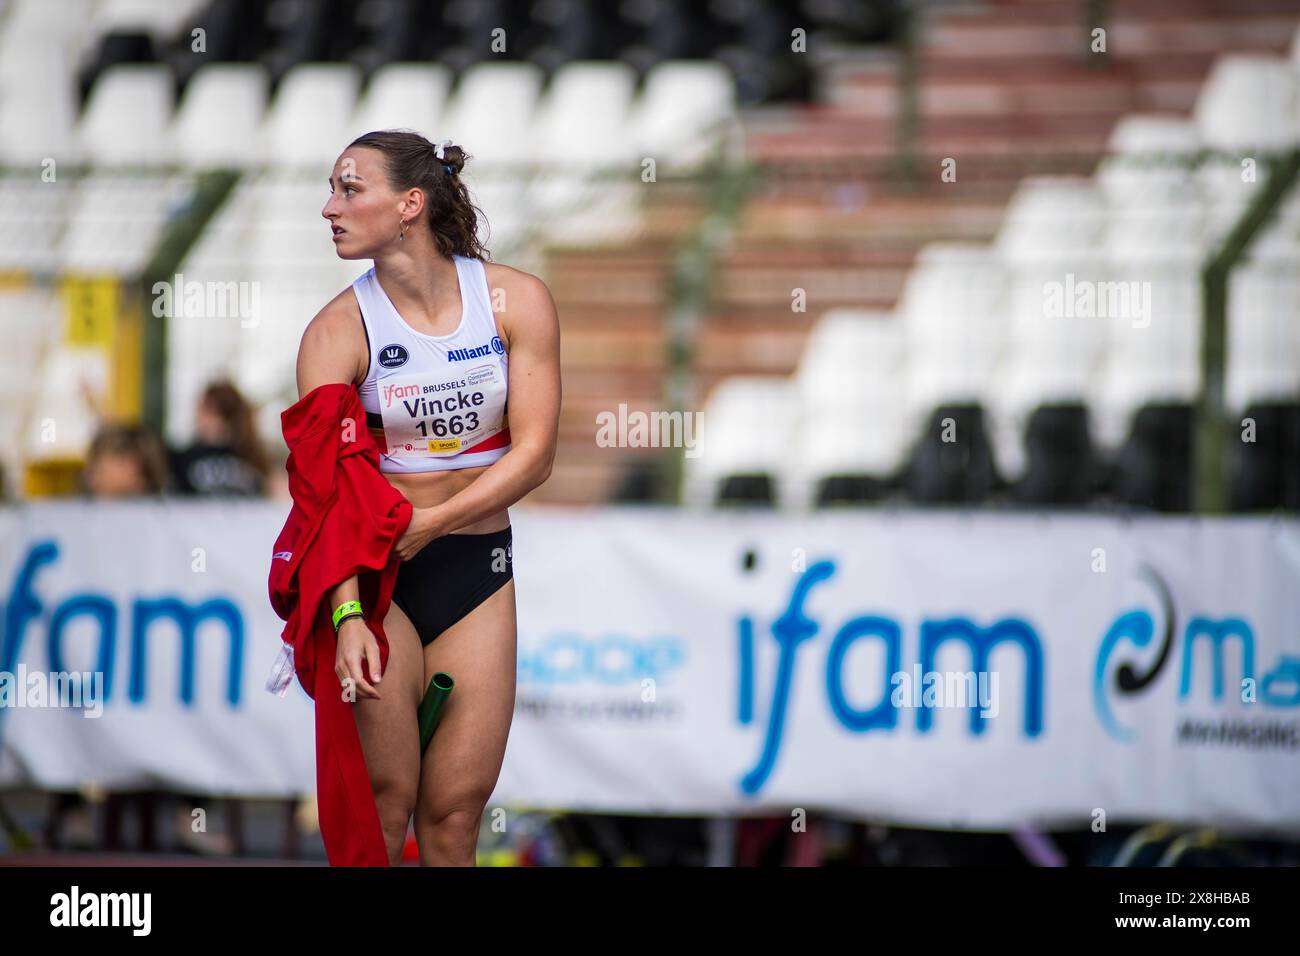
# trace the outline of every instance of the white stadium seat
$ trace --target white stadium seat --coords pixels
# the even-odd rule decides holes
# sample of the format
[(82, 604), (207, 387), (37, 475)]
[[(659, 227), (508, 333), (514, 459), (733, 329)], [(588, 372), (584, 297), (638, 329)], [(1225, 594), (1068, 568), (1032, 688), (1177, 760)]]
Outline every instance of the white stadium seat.
[[(0, 164), (33, 166), (50, 159), (55, 161), (54, 171), (76, 164), (81, 157), (75, 131), (78, 105), (75, 74), (60, 44), (46, 39), (11, 51), (13, 33), (0, 33)], [(30, 95), (33, 88), (41, 91), (39, 96)]]
[(991, 406), (992, 435), (999, 468), (1006, 477), (1019, 477), (1024, 464), (1022, 436), (1032, 410), (1042, 404), (1084, 402), (1099, 365), (1105, 341), (1104, 326), (1096, 317), (1102, 307), (1095, 294), (1090, 308), (1086, 290), (1100, 291), (1096, 283), (1104, 277), (1104, 259), (1100, 251), (1104, 210), (1099, 190), (1090, 179), (1059, 177), (1031, 177), (1023, 181), (1012, 200), (996, 241), (1008, 273), (1010, 331)]
[(178, 107), (171, 131), (176, 155), (181, 162), (193, 169), (224, 167), (244, 168), (259, 163), (264, 157), (260, 142), (261, 125), (266, 111), (269, 80), (264, 67), (257, 64), (214, 63), (201, 67), (192, 78)]
[(1219, 153), (1208, 158), (1197, 172), (1208, 209), (1208, 230), (1215, 241), (1221, 240), (1240, 217), (1268, 175), (1267, 154), (1292, 148), (1300, 141), (1300, 76), (1284, 58), (1258, 55), (1220, 55), (1202, 89), (1195, 106), (1195, 119), (1204, 145)]
[(834, 475), (864, 475), (881, 478), (892, 475), (902, 463), (908, 444), (899, 398), (903, 374), (904, 338), (900, 318), (890, 312), (841, 308), (826, 312), (814, 325), (794, 377), (799, 400), (803, 452), (789, 459), (782, 477), (782, 502), (792, 508), (810, 506), (819, 480)]
[(92, 89), (78, 129), (84, 159), (95, 166), (165, 166), (173, 161), (168, 131), (173, 105), (172, 73), (167, 67), (157, 64), (112, 66), (100, 76)]
[(480, 63), (468, 68), (460, 78), (437, 136), (437, 143), (449, 138), (456, 144), (464, 144), (481, 174), (496, 166), (534, 162), (557, 162), (566, 158), (540, 155), (534, 135), (534, 118), (540, 97), (543, 77), (541, 69), (530, 63)]
[(262, 136), (265, 163), (283, 168), (319, 168), (326, 178), (334, 161), (354, 137), (349, 136), (360, 83), (360, 72), (355, 66), (344, 64), (309, 64), (296, 66), (284, 77), (267, 113)]
[(1114, 451), (1122, 444), (1137, 410), (1146, 403), (1192, 403), (1200, 387), (1201, 267), (1210, 249), (1206, 207), (1198, 189), (1194, 163), (1201, 143), (1195, 123), (1178, 117), (1131, 115), (1117, 123), (1096, 178), (1108, 203), (1103, 245), (1106, 256), (1103, 280), (1114, 282), (1140, 282), (1150, 291), (1148, 317), (1117, 315), (1106, 320), (1106, 344), (1101, 368), (1090, 391), (1089, 407), (1094, 438), (1104, 450)]
[(447, 67), (436, 64), (410, 63), (389, 63), (374, 72), (357, 107), (352, 126), (353, 138), (369, 131), (394, 128), (411, 128), (438, 144), (447, 137), (439, 135), (439, 123), (445, 111), (451, 87), (451, 74)]
[[(631, 67), (620, 62), (576, 62), (564, 65), (554, 75), (540, 106), (536, 126), (539, 166), (527, 192), (530, 215), (536, 222), (548, 224), (547, 232), (552, 241), (595, 242), (634, 234), (639, 224), (635, 209), (641, 190), (627, 123), (637, 79)], [(600, 172), (612, 173), (615, 178), (601, 178)]]
[(702, 424), (697, 457), (687, 457), (684, 497), (687, 504), (699, 506), (711, 504), (715, 500), (722, 479), (733, 474), (764, 473), (771, 475), (780, 496), (779, 479), (797, 427), (798, 395), (792, 378), (776, 376), (732, 376), (715, 385), (702, 412)]
[(1203, 85), (1194, 108), (1194, 116), (1203, 144), (1213, 149), (1229, 151), (1276, 150), (1291, 148), (1300, 140), (1300, 113), (1297, 109), (1297, 96), (1300, 79), (1290, 63), (1283, 58), (1256, 54), (1225, 54), (1216, 59), (1210, 74)]
[(908, 435), (913, 438), (934, 408), (942, 404), (988, 403), (995, 384), (994, 373), (1005, 348), (1009, 325), (1007, 313), (1007, 282), (1002, 261), (993, 248), (972, 243), (935, 242), (922, 248), (906, 281), (898, 308), (906, 339), (908, 360), (898, 409)]
[(734, 77), (722, 62), (707, 60), (677, 60), (658, 63), (648, 71), (642, 92), (634, 108), (631, 120), (633, 147), (639, 157), (655, 157), (658, 166), (669, 172), (682, 172), (694, 167), (707, 156), (714, 137), (710, 134), (720, 131), (722, 125), (736, 118), (737, 112)]

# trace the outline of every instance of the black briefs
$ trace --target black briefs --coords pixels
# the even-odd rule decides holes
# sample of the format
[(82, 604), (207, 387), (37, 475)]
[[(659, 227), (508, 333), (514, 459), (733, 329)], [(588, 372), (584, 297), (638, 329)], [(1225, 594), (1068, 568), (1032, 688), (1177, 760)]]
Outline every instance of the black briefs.
[(434, 538), (409, 560), (401, 562), (394, 588), (392, 600), (411, 620), (423, 645), (427, 646), (444, 631), (471, 612), (512, 578), (512, 529), (508, 527), (500, 531), (476, 534), (453, 533)]

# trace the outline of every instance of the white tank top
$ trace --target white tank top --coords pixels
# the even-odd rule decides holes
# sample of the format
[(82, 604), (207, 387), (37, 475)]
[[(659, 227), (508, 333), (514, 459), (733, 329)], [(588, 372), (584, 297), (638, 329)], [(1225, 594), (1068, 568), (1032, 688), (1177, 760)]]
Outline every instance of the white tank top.
[(368, 425), (381, 451), (380, 472), (411, 473), (451, 470), (491, 464), (511, 449), (507, 418), (507, 358), (492, 311), (484, 264), (478, 259), (454, 256), (463, 308), (460, 326), (448, 336), (432, 336), (413, 329), (403, 320), (378, 282), (373, 267), (351, 284), (363, 318), (369, 349), (369, 365), (359, 390)]

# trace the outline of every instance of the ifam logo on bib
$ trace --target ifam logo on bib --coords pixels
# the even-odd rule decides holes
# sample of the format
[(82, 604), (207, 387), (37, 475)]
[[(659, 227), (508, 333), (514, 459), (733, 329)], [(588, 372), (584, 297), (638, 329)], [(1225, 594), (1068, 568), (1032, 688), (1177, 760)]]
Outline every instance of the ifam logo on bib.
[(386, 368), (393, 368), (398, 367), (406, 363), (409, 357), (408, 352), (404, 346), (397, 344), (385, 345), (380, 351), (379, 358), (379, 364)]

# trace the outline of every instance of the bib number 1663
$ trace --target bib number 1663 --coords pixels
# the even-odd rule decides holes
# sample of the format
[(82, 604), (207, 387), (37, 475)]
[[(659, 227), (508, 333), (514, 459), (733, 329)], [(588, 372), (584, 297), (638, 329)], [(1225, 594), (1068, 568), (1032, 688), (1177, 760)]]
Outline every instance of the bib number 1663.
[(467, 431), (474, 431), (479, 425), (478, 413), (472, 411), (462, 415), (453, 415), (446, 418), (434, 418), (429, 425), (422, 419), (416, 422), (415, 426), (423, 437), (445, 437), (449, 435), (459, 435)]

